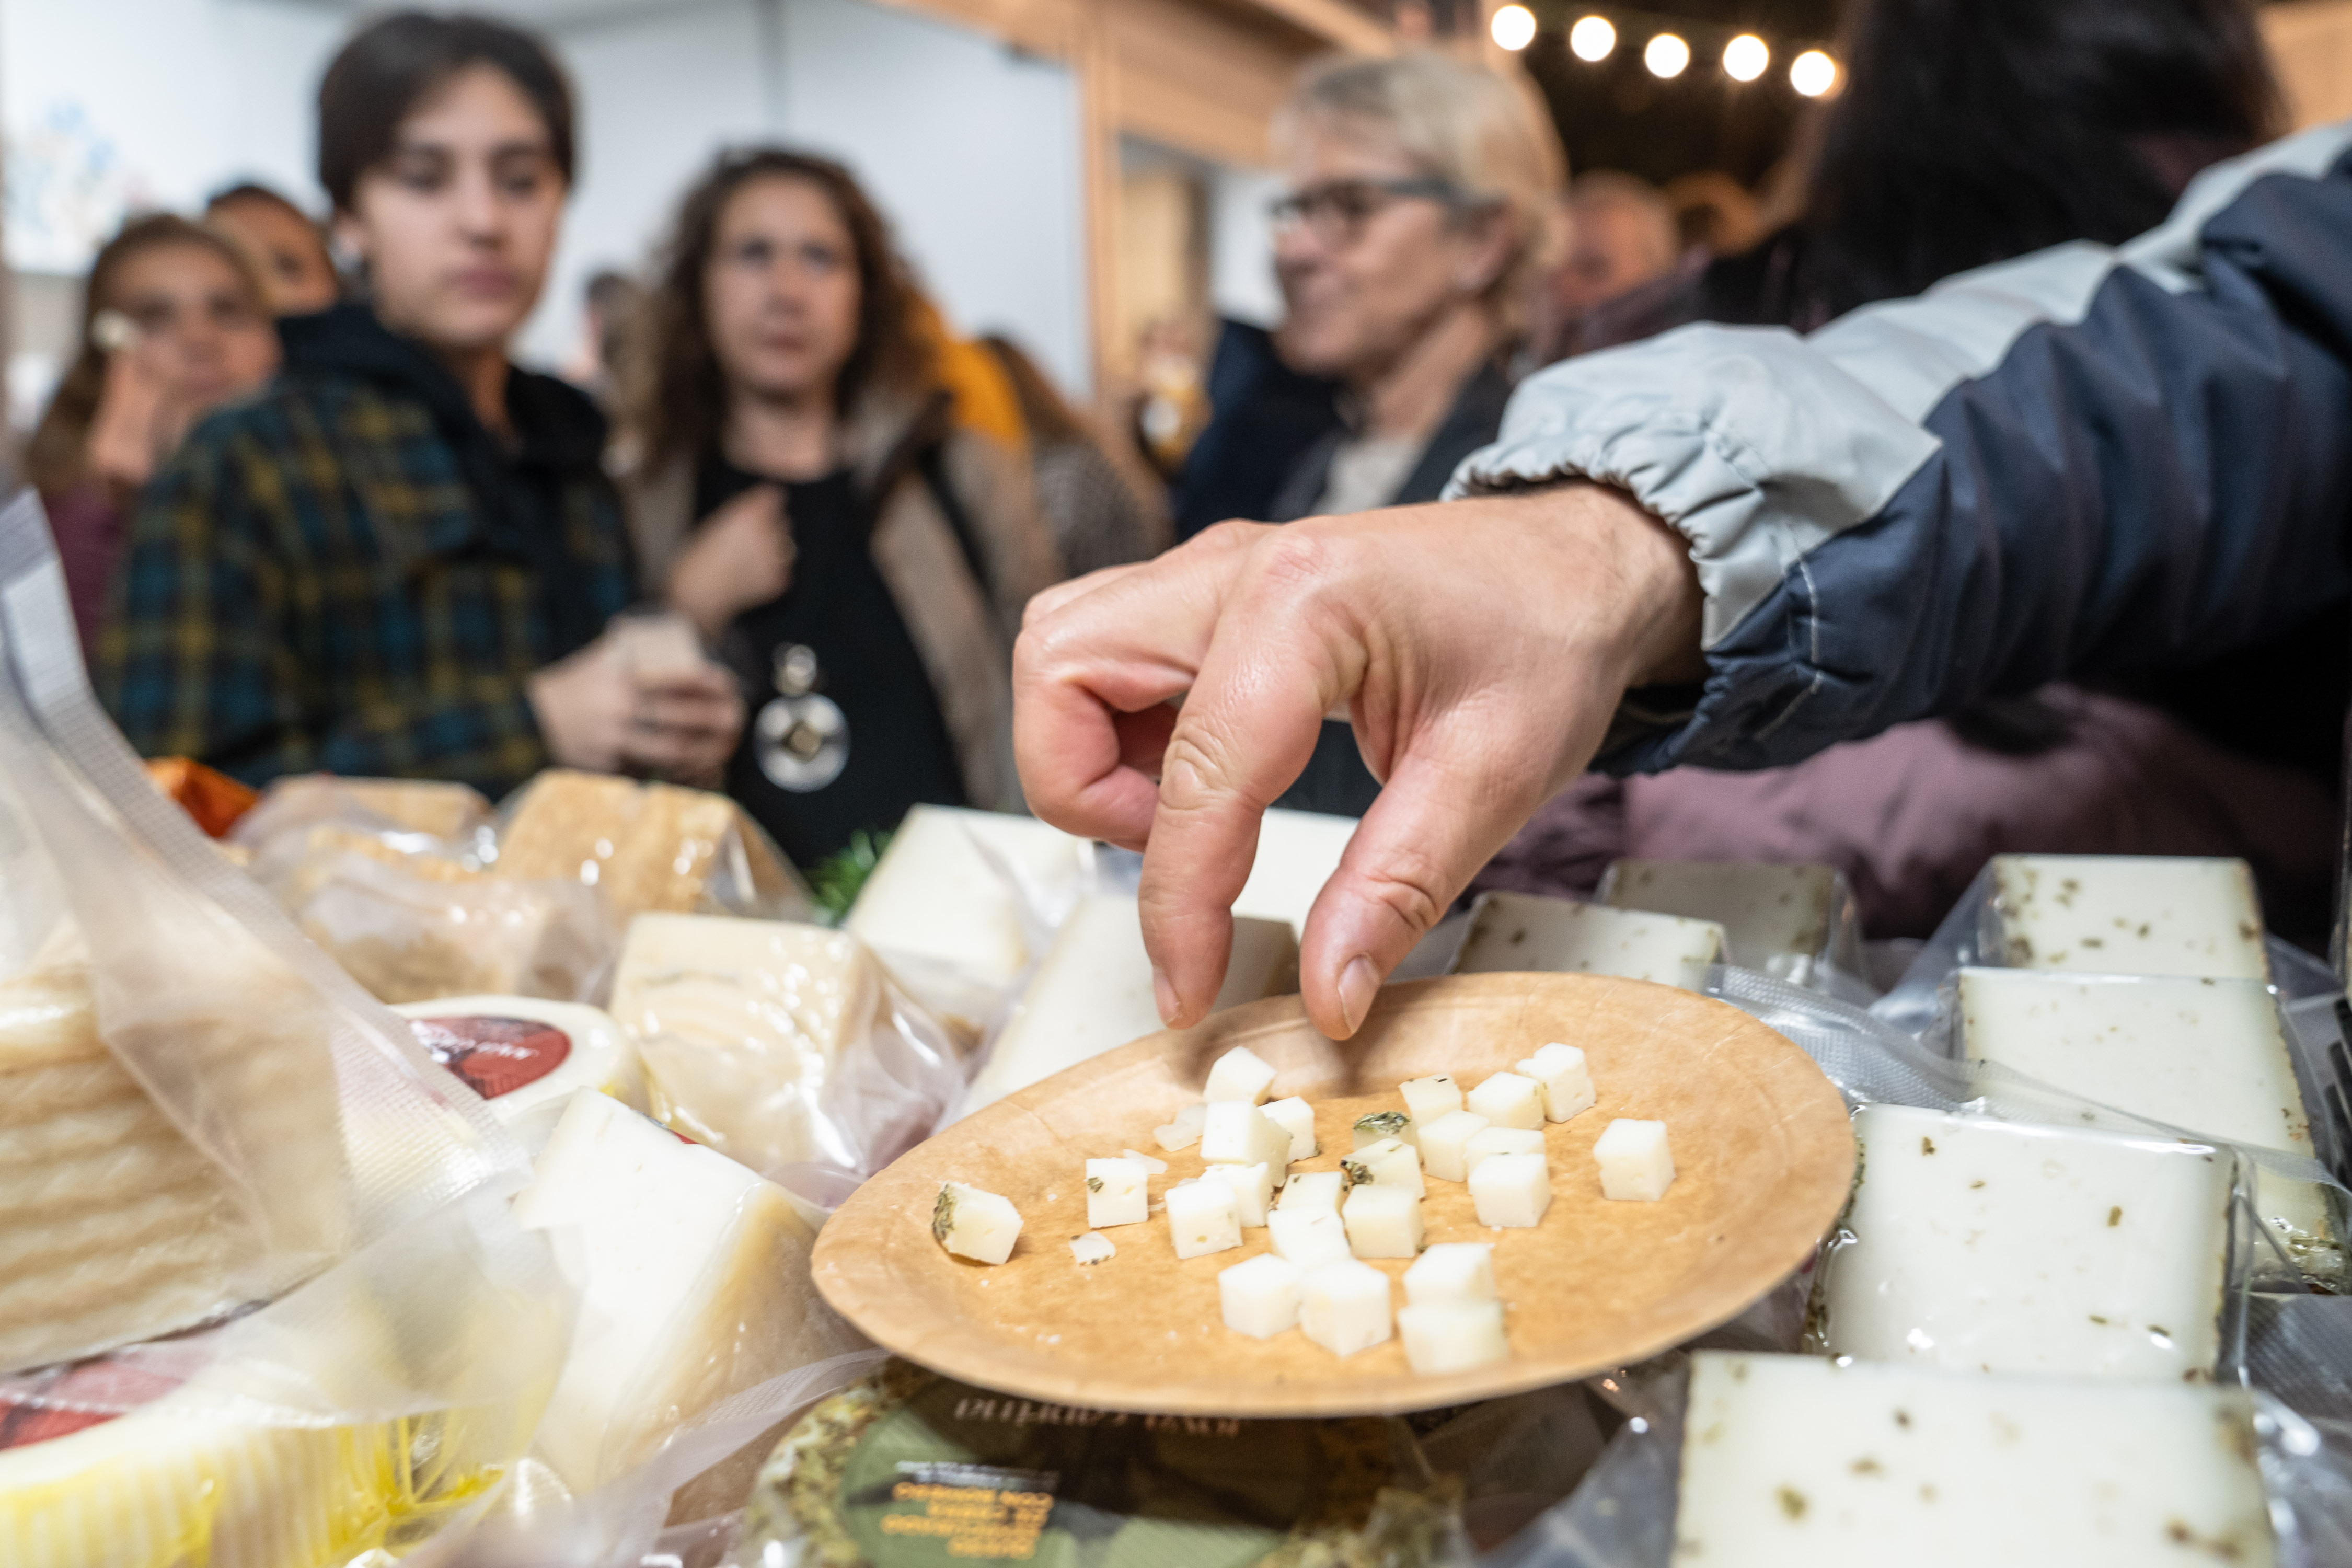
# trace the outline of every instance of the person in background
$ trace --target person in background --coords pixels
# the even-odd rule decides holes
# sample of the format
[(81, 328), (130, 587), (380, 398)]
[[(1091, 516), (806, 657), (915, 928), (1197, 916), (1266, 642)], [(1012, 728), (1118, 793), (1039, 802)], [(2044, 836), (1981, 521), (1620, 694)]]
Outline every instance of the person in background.
[(1032, 470), (1040, 509), (1069, 575), (1080, 575), (1101, 568), (1149, 559), (1171, 542), (1166, 517), (1114, 460), (1086, 420), (1063, 399), (1041, 368), (1010, 339), (992, 333), (979, 340), (1001, 363), (1018, 397), (1030, 447)]
[(1575, 351), (1585, 321), (1597, 308), (1673, 272), (1685, 251), (1674, 207), (1655, 187), (1634, 175), (1601, 169), (1579, 175), (1562, 203), (1567, 225), (1567, 251), (1559, 265), (1541, 281), (1535, 308), (1538, 321), (1530, 334), (1536, 363), (1545, 363)]
[(263, 282), (272, 313), (281, 316), (307, 314), (327, 310), (340, 299), (341, 285), (325, 237), (319, 226), (289, 199), (265, 185), (247, 181), (222, 190), (210, 199), (205, 211), (205, 223), (229, 236), (251, 256)]
[(1748, 249), (1764, 233), (1763, 209), (1757, 195), (1722, 171), (1699, 171), (1675, 178), (1660, 193), (1674, 214), (1678, 247), (1684, 254), (1696, 249), (1712, 258)]
[(562, 374), (609, 411), (616, 395), (621, 366), (631, 338), (635, 313), (642, 307), (645, 287), (627, 274), (609, 268), (593, 273), (583, 290), (583, 317), (578, 348), (562, 367)]
[(110, 575), (121, 549), (127, 513), (159, 466), (178, 448), (193, 421), (267, 381), (279, 360), (259, 280), (243, 252), (213, 229), (169, 214), (131, 218), (97, 255), (85, 286), (79, 352), (58, 386), (26, 449), (26, 479), (39, 491), (58, 546), (85, 654), (97, 649)]
[(741, 700), (721, 669), (688, 669), (641, 685), (602, 633), (635, 593), (620, 501), (602, 466), (606, 429), (591, 403), (565, 384), (514, 369), (506, 350), (540, 296), (574, 168), (571, 91), (543, 47), (527, 34), (480, 17), (405, 13), (363, 28), (337, 55), (319, 89), (319, 178), (334, 201), (339, 240), (362, 260), (368, 300), (279, 321), (286, 366), (265, 393), (200, 425), (147, 489), (115, 576), (98, 667), (100, 690), (131, 743), (146, 755), (184, 754), (253, 784), (301, 771), (456, 779), (498, 796), (548, 763), (715, 780), (740, 730)]
[(1020, 808), (1010, 752), (1010, 651), (1027, 598), (1062, 574), (1019, 450), (959, 422), (940, 363), (939, 318), (916, 294), (882, 218), (845, 168), (831, 161), (778, 148), (725, 153), (685, 195), (640, 321), (623, 404), (632, 522), (646, 592), (693, 620), (759, 698), (755, 719), (729, 770), (730, 788), (797, 863), (812, 866), (922, 803)]

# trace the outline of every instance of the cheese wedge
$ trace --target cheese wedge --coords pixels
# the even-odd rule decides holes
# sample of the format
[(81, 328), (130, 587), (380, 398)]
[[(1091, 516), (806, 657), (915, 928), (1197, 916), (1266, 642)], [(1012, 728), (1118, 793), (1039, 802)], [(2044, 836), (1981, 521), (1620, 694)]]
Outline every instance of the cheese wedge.
[(640, 784), (625, 777), (550, 769), (526, 785), (501, 834), (494, 872), (502, 879), (577, 880), (597, 888), (620, 925), (642, 912), (719, 911), (805, 919), (812, 908), (805, 889), (762, 832), (727, 796), (660, 784)]
[(1995, 1563), (2068, 1564), (2068, 1568), (2270, 1568), (2278, 1559), (2260, 1472), (2250, 1397), (2241, 1391), (2186, 1384), (1966, 1375), (1822, 1358), (1697, 1352), (1693, 1355), (1673, 1541), (1674, 1568), (1981, 1568)]
[(1235, 918), (1277, 921), (1289, 924), (1295, 935), (1301, 932), (1316, 898), (1339, 865), (1358, 825), (1356, 818), (1272, 808), (1264, 814), (1250, 876), (1232, 909)]
[(1566, 900), (1508, 892), (1481, 893), (1448, 972), (1459, 973), (1517, 972), (1584, 973), (1642, 980), (1693, 990), (1704, 985), (1709, 967), (1724, 961), (1726, 941), (1723, 928), (1712, 921), (1688, 920)]
[(2127, 974), (2269, 979), (2262, 915), (2249, 869), (2241, 859), (2184, 858), (2002, 855), (1990, 862), (1995, 940), (1987, 960), (2019, 968)]
[(1031, 817), (919, 804), (909, 810), (864, 884), (847, 917), (846, 927), (919, 992), (929, 971), (980, 990), (1012, 987), (1039, 953), (1031, 952), (1020, 892), (1009, 877), (1026, 880), (1048, 903), (1076, 886), (1087, 848), (1086, 842)]
[(1836, 918), (1841, 901), (1838, 874), (1828, 866), (1624, 859), (1612, 864), (1599, 889), (1599, 900), (1613, 907), (1717, 922), (1724, 931), (1727, 963), (1800, 982), (1810, 975), (1815, 961), (1835, 958)]

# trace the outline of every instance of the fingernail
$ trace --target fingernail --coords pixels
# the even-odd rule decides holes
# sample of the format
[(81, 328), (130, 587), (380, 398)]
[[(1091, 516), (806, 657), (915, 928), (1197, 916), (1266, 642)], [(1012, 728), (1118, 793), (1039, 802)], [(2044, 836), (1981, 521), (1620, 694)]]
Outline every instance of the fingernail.
[(1172, 1026), (1178, 1015), (1179, 999), (1172, 985), (1165, 974), (1155, 966), (1153, 970), (1153, 984), (1157, 1008), (1163, 1024)]
[(1379, 972), (1368, 956), (1358, 955), (1345, 967), (1339, 986), (1339, 997), (1348, 1031), (1351, 1035), (1360, 1027), (1370, 1009), (1380, 985)]

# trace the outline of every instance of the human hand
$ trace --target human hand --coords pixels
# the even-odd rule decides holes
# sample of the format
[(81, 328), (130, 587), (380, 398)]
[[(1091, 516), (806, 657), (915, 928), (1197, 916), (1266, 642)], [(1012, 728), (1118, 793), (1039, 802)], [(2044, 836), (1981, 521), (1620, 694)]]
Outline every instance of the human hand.
[(87, 437), (85, 467), (91, 479), (132, 489), (144, 486), (164, 456), (175, 448), (185, 431), (193, 410), (170, 392), (170, 381), (155, 363), (154, 341), (134, 334), (107, 351), (104, 380)]
[(1304, 770), (1326, 713), (1345, 707), (1369, 766), (1386, 784), (1314, 905), (1301, 947), (1302, 988), (1311, 1020), (1333, 1038), (1353, 1034), (1381, 983), (1510, 835), (1590, 762), (1626, 689), (1698, 674), (1699, 591), (1684, 541), (1621, 492), (1581, 483), (1538, 492), (1307, 521), (1281, 527), (1227, 522), (1147, 565), (1112, 569), (1049, 591), (1032, 602), (1015, 654), (1015, 750), (1029, 805), (1047, 822), (1145, 852), (1140, 899), (1162, 1016), (1174, 1026), (1198, 1021), (1212, 1005), (1231, 950), (1233, 901), (1247, 880), (1263, 812)]
[(689, 617), (706, 638), (715, 642), (738, 614), (780, 597), (789, 586), (795, 552), (779, 486), (759, 484), (730, 500), (699, 527), (673, 569), (667, 597), (670, 606)]
[(609, 636), (532, 676), (527, 691), (551, 759), (561, 765), (599, 772), (634, 773), (709, 788), (720, 783), (744, 723), (743, 700), (730, 675), (715, 665), (669, 668), (656, 679), (642, 679), (633, 672), (615, 638)]

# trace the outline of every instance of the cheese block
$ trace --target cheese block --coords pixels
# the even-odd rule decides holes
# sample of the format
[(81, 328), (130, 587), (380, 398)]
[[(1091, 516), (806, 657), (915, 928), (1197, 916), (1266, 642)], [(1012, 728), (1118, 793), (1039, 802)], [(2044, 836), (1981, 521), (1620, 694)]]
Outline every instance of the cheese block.
[(1338, 868), (1357, 826), (1357, 818), (1273, 808), (1264, 813), (1250, 875), (1232, 908), (1236, 919), (1285, 921), (1296, 934), (1303, 931), (1307, 915), (1326, 882)]
[(450, 843), (466, 838), (490, 818), (490, 805), (478, 792), (463, 784), (427, 780), (347, 777), (327, 774), (309, 774), (282, 778), (271, 784), (262, 805), (274, 815), (298, 814), (322, 817), (348, 814), (350, 806), (388, 822), (400, 830)]
[(1694, 1352), (1672, 1540), (1674, 1568), (1980, 1568), (1998, 1563), (2067, 1564), (2067, 1568), (2269, 1567), (2278, 1560), (2260, 1473), (2250, 1396), (2240, 1391), (2185, 1384), (1969, 1375), (1811, 1357)]
[(504, 879), (572, 880), (596, 887), (620, 925), (644, 912), (722, 912), (804, 918), (812, 908), (804, 889), (764, 834), (725, 795), (569, 770), (548, 770), (525, 785), (500, 835), (494, 873)]
[(1713, 921), (1724, 929), (1726, 958), (1733, 964), (1801, 981), (1810, 976), (1814, 961), (1833, 958), (1832, 946), (1844, 934), (1836, 928), (1843, 899), (1838, 874), (1828, 866), (1624, 859), (1612, 863), (1598, 890), (1600, 901), (1617, 908)]
[(1021, 895), (1005, 872), (1028, 881), (1046, 900), (1076, 885), (1088, 847), (1085, 841), (1031, 817), (919, 804), (908, 812), (858, 893), (845, 925), (919, 990), (922, 972), (934, 968), (979, 988), (1013, 986), (1038, 954), (1030, 951)]
[(1723, 928), (1716, 922), (1615, 909), (1575, 900), (1492, 890), (1479, 895), (1448, 972), (1458, 973), (1527, 972), (1593, 973), (1643, 980), (1695, 991), (1704, 984), (1710, 966), (1724, 962), (1726, 940)]
[[(1963, 1049), (1970, 1059), (1996, 1062), (2083, 1098), (2138, 1116), (2247, 1145), (2312, 1159), (2315, 1152), (2280, 1014), (2269, 987), (2258, 979), (2074, 976), (2017, 970), (1963, 969), (1957, 981), (1958, 1024)], [(2293, 1255), (2312, 1265), (2341, 1265), (2341, 1242), (2321, 1188), (2257, 1169), (2256, 1209)]]
[(862, 1346), (863, 1341), (824, 1304), (811, 1282), (809, 1258), (815, 1233), (780, 1188), (713, 1151), (689, 1143), (593, 1089), (574, 1093), (512, 1212), (525, 1228), (567, 1232), (581, 1295), (574, 1340), (538, 1432), (538, 1452), (572, 1490), (582, 1494), (634, 1468), (677, 1426), (767, 1378)]
[[(973, 1110), (1129, 1041), (1161, 1029), (1137, 900), (1129, 895), (1106, 894), (1087, 898), (1074, 910), (1024, 992), (967, 1096), (966, 1110)], [(1233, 957), (1215, 1004), (1217, 1009), (1293, 991), (1297, 984), (1297, 942), (1289, 926), (1271, 921), (1240, 919), (1235, 921)]]
[(1993, 932), (1986, 961), (2020, 968), (2129, 974), (2269, 979), (2262, 916), (2250, 871), (2241, 859), (2188, 858), (2000, 855), (1990, 862)]
[(861, 1047), (887, 1011), (884, 972), (863, 944), (846, 933), (795, 923), (692, 915), (652, 914), (633, 921), (614, 978), (611, 1014), (635, 1043), (646, 1074), (648, 1108), (662, 1121), (760, 1171), (810, 1160), (851, 1158), (819, 1116), (819, 1099), (845, 1051)]
[(1855, 1114), (1861, 1174), (1841, 1231), (1851, 1237), (1831, 1252), (1820, 1288), (1819, 1336), (1831, 1353), (1970, 1372), (2054, 1373), (2181, 1382), (2210, 1377), (2215, 1369), (2227, 1272), (2233, 1163), (2212, 1147), (2144, 1140), (2113, 1132), (2042, 1126), (1875, 1104)]
[[(593, 889), (574, 883), (508, 881), (479, 876), (438, 857), (416, 855), (386, 863), (371, 855), (343, 855), (303, 876), (309, 890), (300, 902), (286, 904), (299, 928), (373, 994), (393, 1005), (458, 994), (510, 994), (572, 999), (593, 990), (610, 960), (613, 930)], [(360, 843), (382, 848), (380, 840), (355, 835)], [(322, 827), (311, 835), (342, 832)]]
[(528, 1118), (549, 1115), (580, 1089), (593, 1089), (642, 1111), (646, 1104), (643, 1079), (635, 1049), (608, 1013), (583, 1005), (508, 995), (461, 995), (404, 1005), (394, 1009), (409, 1019), (418, 1040), (438, 1063), (483, 1097), (501, 1121), (513, 1128)]

